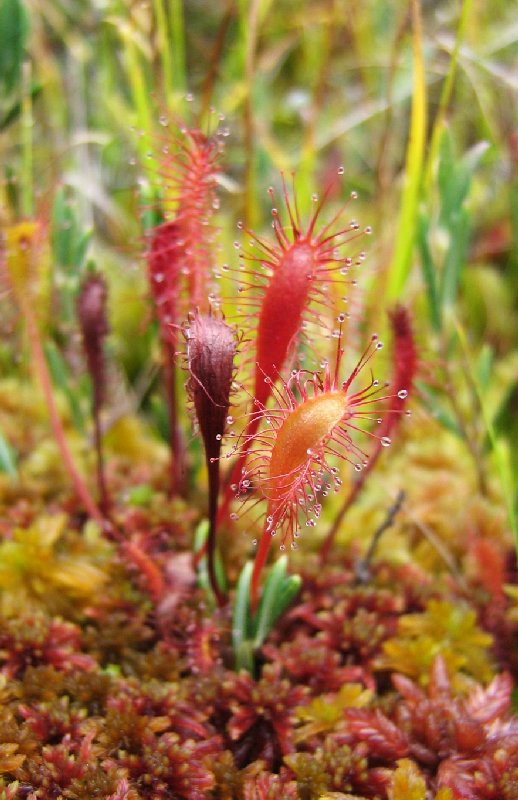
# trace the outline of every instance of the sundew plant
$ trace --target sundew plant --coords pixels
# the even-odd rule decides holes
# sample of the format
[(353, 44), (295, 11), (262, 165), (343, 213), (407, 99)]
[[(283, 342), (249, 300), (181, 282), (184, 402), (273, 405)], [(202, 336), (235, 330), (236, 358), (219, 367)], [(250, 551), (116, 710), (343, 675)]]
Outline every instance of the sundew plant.
[(200, 0), (153, 0), (138, 4), (89, 0), (0, 0), (0, 759), (0, 800), (170, 800), (518, 800), (518, 718), (516, 711), (518, 596), (517, 544), (518, 220), (517, 37), (513, 4), (467, 0), (454, 3), (233, 0), (212, 6)]

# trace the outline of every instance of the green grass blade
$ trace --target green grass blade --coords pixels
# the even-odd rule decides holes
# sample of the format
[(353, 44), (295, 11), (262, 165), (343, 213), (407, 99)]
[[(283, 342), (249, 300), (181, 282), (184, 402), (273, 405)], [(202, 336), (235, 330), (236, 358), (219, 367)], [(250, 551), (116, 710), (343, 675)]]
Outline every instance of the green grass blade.
[(436, 271), (429, 245), (429, 220), (423, 213), (419, 219), (417, 235), (418, 244), (420, 252), (422, 270), (427, 292), (427, 299), (429, 307), (432, 326), (437, 333), (441, 327), (441, 307), (437, 282)]
[(406, 157), (405, 180), (400, 211), (395, 249), (389, 273), (388, 290), (389, 299), (393, 301), (398, 299), (409, 275), (417, 223), (418, 208), (426, 138), (426, 83), (423, 54), (421, 17), (418, 0), (412, 0), (413, 38), (414, 84), (409, 137)]
[(254, 644), (256, 648), (261, 646), (272, 627), (275, 621), (275, 612), (277, 608), (278, 596), (286, 576), (287, 562), (286, 556), (283, 556), (275, 562), (270, 571), (264, 586), (260, 603), (254, 623)]
[(232, 624), (232, 639), (236, 670), (246, 669), (252, 674), (254, 670), (253, 645), (251, 640), (250, 621), (250, 585), (253, 568), (253, 562), (247, 561), (241, 572), (237, 583), (234, 604)]
[(451, 56), (447, 75), (442, 88), (439, 104), (435, 118), (430, 143), (423, 181), (426, 194), (430, 190), (435, 162), (436, 162), (447, 109), (451, 99), (457, 67), (459, 51), (461, 44), (464, 39), (468, 20), (472, 9), (473, 0), (463, 0), (454, 47)]
[(456, 320), (456, 330), (467, 362), (470, 368), (473, 381), (478, 398), (489, 442), (494, 458), (504, 496), (510, 528), (515, 541), (515, 546), (518, 554), (518, 517), (517, 508), (518, 478), (513, 472), (511, 455), (506, 440), (497, 437), (491, 414), (486, 402), (485, 394), (477, 378), (477, 368), (473, 365), (469, 349), (466, 334), (460, 322)]
[(13, 450), (1, 433), (0, 434), (0, 470), (11, 477), (16, 478), (18, 474), (17, 467)]

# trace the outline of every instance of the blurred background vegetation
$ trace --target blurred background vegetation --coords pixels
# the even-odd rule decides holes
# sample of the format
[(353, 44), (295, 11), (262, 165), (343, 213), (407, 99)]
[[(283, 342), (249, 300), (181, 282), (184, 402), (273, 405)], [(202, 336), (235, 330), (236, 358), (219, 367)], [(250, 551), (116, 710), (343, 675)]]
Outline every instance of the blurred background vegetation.
[[(358, 190), (357, 218), (374, 228), (365, 274), (365, 324), (371, 331), (385, 328), (385, 310), (399, 300), (413, 307), (425, 376), (419, 389), (421, 404), (458, 438), (477, 464), (480, 491), (486, 490), (487, 476), (480, 465), (487, 452), (489, 474), (499, 476), (512, 526), (516, 527), (518, 324), (518, 12), (518, 5), (508, 0), (461, 0), (457, 2), (353, 0), (144, 0), (0, 0), (0, 224), (4, 230), (29, 217), (48, 223), (51, 257), (37, 297), (53, 378), (66, 394), (76, 428), (84, 425), (80, 398), (84, 378), (74, 365), (69, 346), (79, 277), (92, 262), (107, 276), (110, 286), (111, 350), (136, 409), (144, 403), (157, 430), (165, 415), (148, 391), (157, 356), (142, 258), (142, 210), (160, 188), (153, 156), (178, 118), (212, 131), (219, 122), (227, 142), (219, 212), (221, 263), (234, 257), (235, 222), (242, 218), (258, 232), (267, 226), (271, 207), (266, 187), (279, 184), (279, 170), (295, 171), (300, 210), (308, 213), (312, 194), (323, 190), (340, 165), (344, 165), (343, 194)], [(7, 294), (2, 299), (1, 367), (9, 373), (20, 354), (12, 305)], [(1, 447), (4, 471), (12, 470), (15, 454), (7, 436)]]

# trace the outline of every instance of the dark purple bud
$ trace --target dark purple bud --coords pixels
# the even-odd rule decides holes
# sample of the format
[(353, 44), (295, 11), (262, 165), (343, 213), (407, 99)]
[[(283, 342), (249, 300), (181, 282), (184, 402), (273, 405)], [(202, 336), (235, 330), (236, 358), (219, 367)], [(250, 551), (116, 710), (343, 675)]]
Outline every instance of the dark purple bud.
[(83, 280), (77, 301), (77, 312), (81, 329), (86, 360), (93, 387), (93, 410), (95, 446), (97, 454), (97, 476), (100, 504), (103, 512), (107, 513), (109, 505), (109, 500), (104, 471), (100, 415), (100, 411), (105, 392), (105, 381), (104, 340), (110, 331), (107, 318), (107, 288), (103, 277), (98, 274), (90, 274)]
[(228, 412), (234, 369), (234, 358), (237, 347), (236, 332), (219, 317), (201, 314), (197, 311), (190, 319), (185, 331), (187, 346), (187, 364), (189, 375), (187, 386), (194, 408), (200, 431), (203, 439), (209, 479), (209, 533), (207, 543), (208, 571), (212, 587), (220, 604), (224, 599), (218, 587), (214, 572), (214, 556), (217, 508), (220, 482), (220, 464), (219, 460), (226, 419)]
[(187, 345), (187, 362), (189, 377), (187, 387), (194, 406), (199, 428), (203, 439), (208, 464), (215, 463), (209, 459), (219, 458), (229, 404), (234, 368), (234, 358), (237, 346), (235, 331), (222, 319), (211, 315), (202, 315), (197, 311), (191, 318), (185, 330)]
[(83, 345), (87, 361), (88, 368), (94, 387), (95, 402), (100, 405), (104, 394), (105, 374), (103, 347), (105, 338), (109, 332), (109, 327), (107, 317), (107, 288), (103, 276), (96, 274), (90, 274), (84, 280), (81, 286), (77, 302), (77, 311), (83, 339)]

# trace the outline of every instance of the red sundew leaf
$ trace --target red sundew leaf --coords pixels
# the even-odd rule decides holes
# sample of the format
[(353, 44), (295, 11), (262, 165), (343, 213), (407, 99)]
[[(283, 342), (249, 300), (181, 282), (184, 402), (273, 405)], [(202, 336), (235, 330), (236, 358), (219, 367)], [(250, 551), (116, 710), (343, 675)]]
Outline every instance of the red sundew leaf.
[(330, 551), (337, 532), (345, 515), (362, 490), (368, 476), (379, 459), (384, 443), (389, 442), (401, 420), (409, 396), (412, 392), (417, 369), (417, 350), (413, 333), (410, 312), (403, 306), (399, 305), (389, 314), (393, 336), (393, 372), (390, 397), (384, 411), (381, 424), (376, 431), (377, 442), (367, 464), (355, 482), (339, 512), (322, 546), (320, 554), (322, 564), (328, 561)]
[(213, 229), (210, 222), (216, 203), (215, 191), (219, 172), (219, 160), (222, 149), (222, 140), (216, 136), (207, 136), (197, 129), (180, 126), (171, 141), (162, 150), (160, 172), (165, 188), (164, 209), (167, 220), (150, 231), (150, 245), (147, 255), (151, 288), (164, 336), (168, 338), (167, 326), (172, 324), (179, 325), (179, 316), (184, 316), (188, 310), (199, 309), (205, 313), (209, 310), (210, 283), (212, 278), (213, 260), (212, 247)]
[(404, 733), (393, 723), (378, 710), (359, 709), (351, 708), (344, 711), (347, 732), (352, 734), (357, 741), (367, 742), (369, 746), (369, 751), (372, 756), (390, 761), (405, 757), (409, 752), (409, 743)]
[(305, 517), (307, 527), (314, 527), (321, 511), (319, 497), (325, 474), (331, 477), (331, 491), (338, 491), (341, 484), (337, 468), (330, 465), (327, 460), (337, 457), (349, 461), (359, 472), (368, 461), (368, 454), (355, 440), (358, 433), (376, 439), (376, 435), (365, 430), (365, 419), (370, 420), (376, 404), (380, 401), (378, 383), (371, 377), (368, 383), (359, 389), (355, 386), (362, 372), (380, 346), (376, 334), (345, 381), (340, 378), (340, 367), (344, 352), (340, 330), (334, 367), (326, 365), (323, 374), (296, 370), (276, 393), (277, 407), (271, 409), (261, 408), (253, 417), (270, 425), (252, 436), (257, 445), (252, 448), (246, 432), (244, 449), (251, 452), (251, 466), (246, 480), (240, 481), (239, 488), (246, 488), (250, 481), (257, 485), (268, 503), (264, 527), (256, 554), (251, 582), (252, 609), (257, 606), (259, 578), (266, 561), (272, 538), (278, 530), (281, 534), (280, 550), (284, 550), (288, 541), (294, 549), (299, 532), (298, 523), (299, 517)]
[(181, 283), (182, 252), (183, 244), (181, 227), (178, 221), (174, 220), (163, 223), (156, 227), (152, 233), (147, 255), (150, 285), (162, 336), (165, 341), (174, 344), (176, 338), (174, 325), (179, 323), (179, 313), (178, 308), (180, 299)]
[[(296, 196), (291, 202), (283, 178), (283, 193), (289, 225), (282, 225), (277, 208), (272, 209), (274, 240), (264, 239), (247, 230), (257, 249), (259, 255), (243, 254), (248, 270), (238, 273), (240, 288), (243, 294), (240, 304), (247, 306), (247, 322), (252, 316), (257, 316), (257, 327), (254, 333), (256, 347), (253, 397), (257, 408), (265, 408), (272, 394), (273, 387), (283, 372), (301, 336), (304, 320), (312, 315), (320, 320), (319, 313), (315, 308), (319, 303), (325, 310), (332, 304), (326, 294), (329, 283), (347, 286), (346, 276), (351, 267), (359, 265), (365, 259), (365, 252), (356, 252), (347, 256), (343, 255), (342, 247), (370, 232), (370, 228), (360, 231), (357, 222), (343, 223), (344, 206), (327, 224), (317, 231), (317, 223), (332, 186), (324, 193), (304, 229), (299, 217)], [(231, 486), (238, 483), (248, 455), (249, 444), (259, 427), (260, 420), (252, 413), (244, 438), (245, 444), (231, 472), (220, 514), (225, 514), (233, 497)]]

